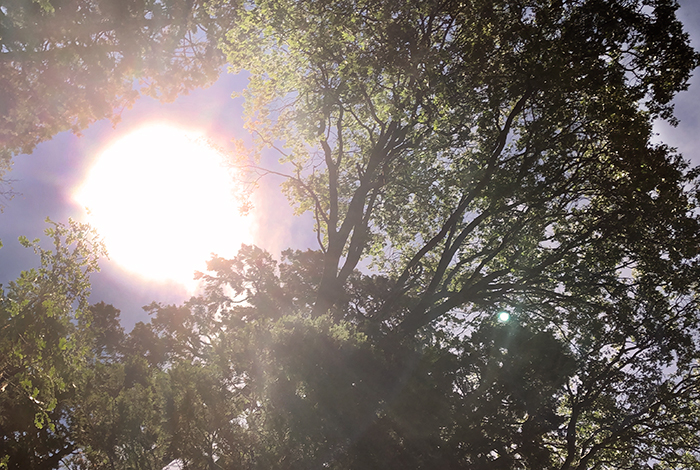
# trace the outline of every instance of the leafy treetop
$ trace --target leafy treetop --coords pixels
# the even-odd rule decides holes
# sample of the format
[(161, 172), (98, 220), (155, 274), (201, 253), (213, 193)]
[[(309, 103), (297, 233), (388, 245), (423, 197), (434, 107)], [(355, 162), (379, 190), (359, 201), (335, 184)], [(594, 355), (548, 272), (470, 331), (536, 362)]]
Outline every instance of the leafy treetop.
[(122, 110), (131, 106), (140, 92), (167, 101), (193, 88), (210, 84), (219, 76), (224, 57), (217, 48), (217, 40), (229, 26), (226, 19), (200, 1), (154, 1), (116, 2), (112, 0), (12, 0), (3, 3), (0, 15), (0, 171), (8, 169), (12, 155), (30, 153), (36, 145), (63, 131), (79, 132), (97, 120), (109, 118), (116, 123)]

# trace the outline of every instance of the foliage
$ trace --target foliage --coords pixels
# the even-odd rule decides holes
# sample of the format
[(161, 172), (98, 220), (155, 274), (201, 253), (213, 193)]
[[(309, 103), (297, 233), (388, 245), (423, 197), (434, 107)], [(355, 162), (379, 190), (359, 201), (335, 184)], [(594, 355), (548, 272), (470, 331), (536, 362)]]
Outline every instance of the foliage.
[[(347, 468), (431, 468), (437, 466), (483, 468), (589, 468), (596, 459), (642, 466), (652, 458), (667, 468), (692, 468), (697, 450), (696, 306), (686, 300), (683, 305), (631, 297), (643, 324), (629, 325), (627, 331), (615, 331), (612, 316), (623, 312), (577, 312), (578, 318), (589, 321), (577, 331), (519, 310), (504, 324), (486, 316), (459, 323), (409, 336), (378, 335), (369, 323), (360, 322), (349, 307), (346, 319), (312, 315), (313, 304), (295, 311), (295, 293), (309, 290), (296, 284), (302, 273), (314, 272), (318, 258), (302, 252), (288, 252), (285, 261), (277, 267), (266, 252), (245, 246), (237, 258), (229, 261), (216, 258), (210, 262), (211, 274), (204, 277), (208, 293), (180, 307), (154, 306), (153, 328), (163, 340), (188, 347), (172, 348), (167, 361), (195, 366), (212, 378), (212, 367), (222, 375), (215, 384), (198, 379), (194, 384), (207, 383), (205, 389), (231, 395), (225, 400), (198, 392), (199, 409), (217, 408), (226, 419), (202, 422), (198, 441), (190, 429), (190, 441), (201, 449), (216, 448), (217, 462), (254, 468), (297, 468), (320, 467)], [(201, 457), (213, 455), (200, 450)]]
[(10, 157), (20, 153), (30, 153), (37, 144), (67, 129), (77, 133), (95, 121), (109, 117), (116, 123), (122, 110), (131, 106), (140, 92), (167, 101), (193, 88), (210, 84), (218, 77), (224, 59), (215, 46), (223, 28), (228, 28), (227, 20), (202, 2), (162, 1), (120, 2), (112, 0), (12, 0), (3, 2), (0, 14), (0, 166), (1, 171), (9, 169)]
[[(289, 169), (284, 187), (296, 209), (314, 213), (319, 251), (286, 251), (279, 262), (258, 247), (244, 246), (234, 259), (211, 258), (200, 295), (180, 306), (152, 303), (147, 309), (152, 318), (126, 335), (117, 324), (118, 311), (101, 303), (93, 307), (96, 329), (81, 330), (81, 316), (62, 324), (80, 344), (81, 355), (49, 357), (19, 350), (37, 364), (15, 373), (54, 376), (75, 387), (70, 397), (57, 396), (64, 385), (22, 390), (26, 410), (44, 404), (36, 424), (52, 423), (29, 434), (26, 416), (24, 434), (3, 432), (5, 447), (22, 435), (21, 449), (49, 467), (57, 454), (69, 468), (161, 468), (175, 460), (184, 468), (412, 468), (537, 469), (640, 468), (700, 468), (698, 345), (698, 173), (671, 148), (650, 142), (654, 119), (674, 120), (670, 99), (684, 88), (699, 59), (676, 17), (674, 1), (425, 0), (408, 4), (370, 0), (309, 1), (261, 0), (232, 6), (218, 1), (209, 5), (224, 22), (236, 20), (221, 42), (231, 64), (252, 74), (246, 97), (248, 126), (262, 144), (279, 148)], [(12, 289), (34, 295), (38, 285), (29, 276)], [(3, 346), (23, 348), (19, 330), (2, 338)], [(38, 325), (55, 317), (29, 309)], [(60, 270), (58, 285), (73, 278)], [(497, 317), (503, 309), (511, 315), (507, 322)], [(84, 368), (70, 365), (82, 356)]]
[(42, 248), (38, 240), (19, 239), (23, 245), (34, 250), (41, 260), (40, 268), (23, 271), (17, 280), (10, 283), (7, 290), (0, 290), (0, 417), (0, 456), (7, 458), (7, 468), (54, 468), (61, 458), (73, 450), (73, 444), (65, 438), (69, 432), (64, 421), (69, 412), (69, 402), (90, 356), (88, 347), (90, 335), (89, 328), (91, 317), (88, 307), (89, 286), (88, 275), (97, 269), (97, 258), (104, 253), (104, 247), (89, 226), (72, 221), (67, 226), (49, 221), (51, 225), (45, 234), (53, 240), (53, 251)]
[[(249, 2), (224, 46), (231, 63), (252, 73), (246, 96), (248, 125), (262, 144), (277, 148), (291, 169), (285, 188), (299, 211), (311, 211), (316, 219), (322, 273), (307, 315), (352, 322), (381, 349), (436, 344), (439, 350), (463, 351), (472, 363), (463, 372), (477, 381), (477, 357), (471, 348), (493, 341), (476, 335), (497, 311), (507, 308), (533, 343), (544, 349), (556, 346), (571, 366), (545, 381), (542, 360), (533, 358), (524, 380), (552, 385), (554, 403), (545, 401), (529, 450), (516, 439), (534, 412), (510, 397), (494, 401), (474, 434), (454, 424), (434, 428), (441, 449), (456, 435), (450, 466), (586, 468), (607, 465), (636, 467), (656, 462), (667, 467), (688, 468), (698, 455), (695, 419), (697, 337), (697, 173), (671, 148), (650, 142), (654, 119), (674, 120), (670, 103), (699, 61), (674, 13), (678, 5), (670, 1), (420, 1), (409, 5), (371, 1), (322, 2), (265, 0)], [(436, 451), (427, 450), (396, 462), (416, 464)], [(534, 407), (540, 400), (525, 390), (510, 390)], [(358, 265), (372, 260), (376, 276), (357, 274)], [(690, 437), (682, 451), (672, 434)], [(492, 431), (483, 421), (503, 417)], [(390, 466), (391, 453), (376, 456)], [(466, 328), (464, 336), (452, 337), (459, 327)], [(337, 454), (351, 455), (347, 444)]]

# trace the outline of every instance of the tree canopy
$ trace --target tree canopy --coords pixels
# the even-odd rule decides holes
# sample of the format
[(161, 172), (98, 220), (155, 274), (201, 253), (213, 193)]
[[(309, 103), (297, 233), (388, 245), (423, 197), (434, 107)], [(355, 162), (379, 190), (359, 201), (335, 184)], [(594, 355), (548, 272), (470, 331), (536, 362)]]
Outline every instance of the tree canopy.
[(69, 130), (78, 133), (93, 122), (106, 118), (118, 121), (121, 111), (131, 106), (140, 93), (168, 100), (195, 87), (209, 85), (219, 76), (224, 58), (217, 48), (217, 42), (227, 24), (223, 14), (214, 22), (216, 11), (199, 1), (139, 1), (117, 2), (109, 0), (9, 0), (0, 7), (0, 148), (0, 170), (6, 170), (13, 155), (31, 152), (37, 144), (49, 139), (59, 132)]
[[(247, 125), (262, 147), (276, 148), (290, 172), (249, 163), (252, 174), (282, 174), (286, 193), (299, 212), (311, 211), (316, 221), (318, 251), (285, 251), (279, 261), (258, 247), (244, 246), (234, 260), (213, 257), (201, 278), (206, 290), (183, 305), (150, 305), (151, 320), (127, 334), (119, 328), (115, 307), (99, 304), (91, 308), (95, 327), (85, 328), (85, 360), (69, 396), (32, 414), (38, 431), (3, 431), (7, 467), (22, 468), (20, 453), (50, 468), (58, 454), (67, 468), (161, 468), (174, 461), (184, 468), (453, 468), (488, 469), (700, 468), (698, 267), (699, 253), (698, 171), (667, 145), (652, 142), (652, 123), (659, 118), (675, 123), (671, 102), (700, 61), (675, 15), (678, 5), (672, 1), (607, 0), (426, 0), (417, 2), (264, 0), (234, 4), (215, 0), (205, 6), (214, 37), (232, 67), (252, 74), (245, 92)], [(24, 386), (22, 401), (51, 403), (51, 398)], [(34, 329), (52, 317), (28, 302)], [(16, 332), (1, 340), (10, 346), (18, 341)], [(2, 379), (22, 387), (20, 378)]]

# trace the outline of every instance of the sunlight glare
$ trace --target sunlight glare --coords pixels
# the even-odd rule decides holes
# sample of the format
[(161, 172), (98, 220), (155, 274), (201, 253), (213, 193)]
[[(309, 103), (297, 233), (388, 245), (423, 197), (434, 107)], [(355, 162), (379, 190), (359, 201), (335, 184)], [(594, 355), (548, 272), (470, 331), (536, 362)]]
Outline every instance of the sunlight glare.
[(242, 242), (250, 243), (249, 221), (239, 213), (233, 180), (229, 172), (223, 165), (221, 154), (204, 140), (202, 134), (165, 124), (153, 124), (141, 128), (116, 141), (103, 151), (80, 188), (74, 194), (75, 200), (88, 210), (88, 220), (104, 238), (111, 258), (126, 269), (146, 278), (154, 280), (174, 280), (193, 290), (196, 284), (193, 278), (195, 270), (204, 271), (206, 262), (212, 252), (228, 257), (235, 255)]

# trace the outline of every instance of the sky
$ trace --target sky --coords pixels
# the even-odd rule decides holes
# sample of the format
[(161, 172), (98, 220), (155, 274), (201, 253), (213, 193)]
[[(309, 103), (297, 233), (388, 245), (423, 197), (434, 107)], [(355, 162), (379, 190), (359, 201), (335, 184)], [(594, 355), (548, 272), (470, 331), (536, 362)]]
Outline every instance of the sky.
[[(56, 222), (66, 223), (68, 219), (87, 220), (85, 209), (72, 196), (82, 184), (103, 150), (116, 140), (149, 123), (164, 122), (177, 127), (199, 129), (213, 143), (229, 151), (234, 150), (232, 139), (252, 140), (243, 127), (242, 98), (232, 99), (232, 93), (241, 91), (247, 83), (247, 76), (224, 73), (210, 88), (196, 90), (167, 104), (145, 97), (140, 98), (132, 109), (123, 112), (121, 122), (115, 127), (107, 120), (93, 124), (79, 136), (66, 131), (39, 145), (32, 154), (16, 156), (12, 170), (5, 178), (12, 180), (13, 199), (0, 201), (4, 207), (0, 217), (0, 239), (4, 245), (0, 250), (0, 283), (5, 284), (18, 277), (21, 271), (38, 266), (38, 259), (31, 250), (21, 247), (17, 240), (21, 234), (31, 239), (43, 236), (47, 217)], [(123, 324), (128, 330), (134, 323), (148, 319), (142, 308), (154, 301), (179, 304), (190, 297), (191, 292), (180, 284), (172, 281), (152, 281), (123, 268), (116, 259), (102, 259), (101, 272), (91, 275), (92, 287), (91, 303), (103, 301), (120, 309)], [(253, 208), (244, 220), (250, 225), (251, 238), (247, 242), (261, 246), (277, 257), (286, 248), (308, 249), (316, 246), (309, 216), (295, 216), (285, 197), (279, 190), (280, 178), (271, 176), (262, 180), (252, 197)], [(134, 188), (118, 186), (113, 198), (119, 200)], [(196, 214), (183, 213), (181, 222), (185, 227)], [(271, 151), (264, 156), (268, 163), (274, 163), (277, 158)], [(239, 216), (234, 207), (230, 216), (234, 218)]]
[[(86, 220), (85, 208), (72, 197), (83, 183), (100, 155), (111, 143), (149, 123), (164, 121), (179, 128), (195, 128), (201, 130), (211, 142), (227, 151), (234, 150), (232, 138), (250, 142), (250, 137), (243, 127), (242, 98), (231, 98), (232, 93), (241, 91), (248, 81), (245, 74), (233, 75), (224, 72), (217, 82), (207, 89), (195, 90), (166, 105), (150, 98), (141, 97), (132, 109), (123, 111), (121, 122), (114, 128), (108, 120), (95, 123), (78, 136), (66, 131), (39, 145), (32, 154), (15, 157), (12, 171), (6, 177), (12, 180), (13, 198), (0, 201), (4, 208), (0, 216), (0, 238), (4, 246), (0, 250), (0, 283), (4, 284), (18, 277), (21, 271), (38, 266), (38, 260), (31, 250), (21, 247), (17, 240), (21, 234), (31, 239), (42, 236), (46, 218), (65, 223), (70, 218)], [(263, 180), (252, 197), (253, 208), (243, 222), (250, 227), (250, 241), (267, 250), (278, 258), (281, 251), (287, 248), (305, 249), (317, 247), (310, 216), (295, 216), (286, 199), (279, 190), (280, 178), (270, 177)], [(92, 275), (92, 302), (105, 301), (121, 310), (122, 323), (128, 331), (136, 322), (148, 319), (142, 307), (154, 301), (179, 304), (190, 297), (191, 292), (181, 284), (171, 281), (152, 281), (123, 268), (115, 258), (101, 261), (101, 272)], [(700, 127), (700, 70), (691, 80), (689, 90), (680, 94), (675, 101), (676, 114), (681, 123), (675, 128), (663, 123), (656, 124), (657, 140), (676, 148), (696, 165), (700, 163), (700, 149), (697, 144)], [(700, 2), (693, 0), (680, 1), (679, 16), (690, 35), (695, 48), (700, 50)], [(187, 224), (196, 214), (183, 213), (181, 224)], [(263, 155), (267, 163), (273, 163), (277, 157), (271, 152)], [(119, 193), (128, 192), (131, 188), (117, 186)]]

